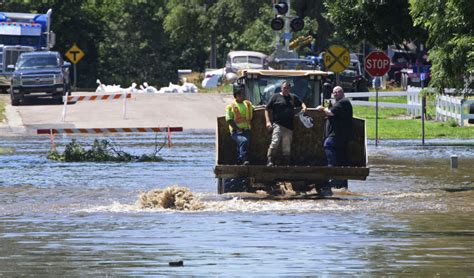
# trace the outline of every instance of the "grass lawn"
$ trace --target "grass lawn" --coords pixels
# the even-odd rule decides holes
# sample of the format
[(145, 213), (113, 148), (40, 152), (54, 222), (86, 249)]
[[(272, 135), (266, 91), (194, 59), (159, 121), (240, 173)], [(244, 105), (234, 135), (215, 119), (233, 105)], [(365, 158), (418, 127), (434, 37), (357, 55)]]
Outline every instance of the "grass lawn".
[[(380, 139), (422, 139), (422, 122), (420, 118), (414, 119), (406, 117), (406, 109), (398, 108), (389, 108), (379, 107), (378, 134)], [(425, 138), (429, 139), (438, 138), (467, 139), (474, 139), (474, 125), (469, 125), (462, 127), (456, 125), (454, 121), (442, 122), (438, 122), (431, 120), (425, 120)], [(357, 106), (353, 106), (355, 117), (366, 119), (367, 137), (370, 139), (375, 139), (376, 119), (375, 107)], [(379, 102), (389, 102), (406, 103), (406, 97), (379, 97)], [(427, 99), (427, 110), (428, 118), (434, 118), (435, 114), (434, 101)], [(375, 101), (375, 98), (371, 98), (370, 101)]]
[(207, 88), (199, 88), (199, 92), (202, 93), (232, 93), (233, 91), (232, 85), (230, 84), (223, 83), (215, 88), (205, 89)]

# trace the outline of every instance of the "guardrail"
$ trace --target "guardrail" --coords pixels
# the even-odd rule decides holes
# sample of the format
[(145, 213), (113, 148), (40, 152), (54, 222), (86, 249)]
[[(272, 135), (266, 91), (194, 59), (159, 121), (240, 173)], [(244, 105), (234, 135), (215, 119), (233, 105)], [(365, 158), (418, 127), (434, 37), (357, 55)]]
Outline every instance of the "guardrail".
[(124, 120), (126, 117), (127, 98), (131, 98), (132, 93), (118, 92), (117, 93), (111, 94), (100, 95), (78, 96), (63, 96), (63, 103), (64, 103), (63, 107), (61, 120), (64, 122), (66, 118), (67, 109), (67, 105), (69, 102), (92, 101), (101, 101), (106, 100), (111, 101), (123, 99), (122, 112), (122, 116)]

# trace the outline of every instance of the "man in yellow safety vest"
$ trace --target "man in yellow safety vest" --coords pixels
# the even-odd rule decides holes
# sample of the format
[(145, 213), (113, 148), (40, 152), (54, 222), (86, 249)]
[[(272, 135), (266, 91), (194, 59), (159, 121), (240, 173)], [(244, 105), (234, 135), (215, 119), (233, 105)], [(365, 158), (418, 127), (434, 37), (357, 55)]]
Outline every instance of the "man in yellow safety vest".
[(250, 133), (251, 123), (253, 115), (253, 107), (250, 101), (245, 100), (245, 91), (243, 85), (237, 85), (233, 93), (235, 100), (229, 105), (226, 108), (225, 118), (229, 125), (230, 130), (232, 139), (236, 142), (237, 146), (237, 163), (240, 165), (249, 165), (248, 154), (248, 149), (250, 137)]

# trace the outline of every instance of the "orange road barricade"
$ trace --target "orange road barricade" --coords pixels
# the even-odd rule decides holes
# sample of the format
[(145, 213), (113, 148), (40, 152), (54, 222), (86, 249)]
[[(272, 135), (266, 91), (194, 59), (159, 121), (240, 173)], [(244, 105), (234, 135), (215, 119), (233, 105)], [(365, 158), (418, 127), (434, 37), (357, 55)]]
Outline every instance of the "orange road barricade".
[(64, 128), (42, 129), (37, 129), (37, 134), (42, 135), (50, 135), (51, 139), (51, 145), (54, 149), (54, 134), (89, 134), (112, 133), (124, 133), (147, 132), (167, 132), (168, 146), (171, 147), (171, 132), (182, 132), (184, 127), (131, 127), (133, 128), (128, 127), (126, 128)]
[(109, 100), (110, 101), (123, 99), (123, 103), (122, 112), (123, 119), (126, 119), (126, 113), (127, 99), (131, 97), (132, 93), (115, 93), (113, 94), (100, 95), (80, 96), (64, 96), (63, 98), (63, 102), (62, 121), (64, 122), (66, 117), (67, 109), (67, 104), (70, 102), (88, 101), (92, 101)]

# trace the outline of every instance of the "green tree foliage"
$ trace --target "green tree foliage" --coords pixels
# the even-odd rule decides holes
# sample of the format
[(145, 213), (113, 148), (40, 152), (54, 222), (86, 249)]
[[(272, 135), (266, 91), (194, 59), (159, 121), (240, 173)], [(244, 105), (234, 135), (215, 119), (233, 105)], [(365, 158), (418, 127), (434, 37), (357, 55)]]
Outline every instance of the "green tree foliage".
[(161, 10), (159, 14), (163, 21), (163, 28), (170, 38), (170, 42), (178, 55), (177, 64), (182, 68), (187, 68), (203, 70), (207, 57), (208, 48), (210, 41), (210, 33), (207, 29), (203, 21), (205, 20), (205, 9), (203, 1), (180, 1), (172, 0), (167, 2), (166, 9)]
[(333, 25), (329, 21), (324, 15), (327, 11), (324, 4), (325, 0), (315, 0), (311, 1), (301, 0), (294, 0), (292, 3), (292, 7), (296, 12), (298, 16), (305, 19), (305, 31), (307, 35), (312, 35), (315, 39), (315, 51), (319, 53), (331, 45), (331, 36), (333, 32)]
[(102, 41), (97, 41), (101, 55), (99, 60), (100, 66), (99, 75), (104, 77), (107, 83), (131, 84), (132, 82), (141, 83), (145, 81), (151, 84), (167, 85), (169, 81), (177, 82), (177, 72), (174, 63), (176, 53), (163, 29), (163, 22), (159, 12), (165, 7), (164, 1), (140, 1), (118, 0), (107, 0), (102, 3), (102, 15), (106, 25)]
[(327, 8), (327, 17), (334, 25), (335, 37), (351, 46), (354, 46), (365, 40), (375, 46), (384, 49), (390, 45), (403, 43), (406, 40), (415, 41), (423, 36), (423, 30), (413, 26), (413, 22), (409, 12), (408, 0), (336, 0), (324, 2)]
[(196, 64), (203, 65), (203, 60), (207, 59), (207, 54), (210, 50), (211, 36), (215, 37), (218, 53), (218, 65), (224, 65), (226, 54), (231, 50), (244, 49), (269, 52), (273, 34), (269, 25), (271, 17), (271, 6), (267, 3), (256, 0), (209, 0), (205, 1), (195, 0), (171, 0), (166, 5), (167, 9), (164, 20), (164, 28), (177, 48), (183, 52), (181, 61), (186, 61), (193, 66)]
[(159, 149), (155, 145), (155, 151), (150, 154), (134, 155), (120, 150), (112, 143), (105, 139), (99, 140), (100, 139), (95, 139), (92, 146), (87, 150), (74, 139), (66, 145), (63, 153), (62, 154), (55, 150), (51, 150), (47, 155), (48, 159), (57, 161), (70, 162), (156, 162), (163, 161), (163, 158), (157, 154), (164, 145), (162, 145)]
[[(466, 79), (474, 74), (474, 2), (471, 0), (441, 0), (437, 1), (423, 0), (410, 0), (411, 12), (416, 24), (425, 27), (429, 32), (428, 45), (431, 49), (429, 53), (429, 58), (432, 63), (432, 79), (430, 84), (440, 90), (446, 87), (462, 89), (466, 84)], [(467, 86), (472, 90), (474, 85), (472, 79)]]
[[(232, 50), (255, 50), (270, 54), (274, 51), (275, 37), (269, 22), (274, 16), (270, 1), (250, 0), (54, 0), (43, 1), (22, 0), (0, 1), (1, 10), (10, 12), (45, 13), (49, 8), (53, 8), (52, 29), (57, 33), (57, 43), (53, 49), (65, 53), (75, 42), (87, 54), (77, 65), (79, 87), (95, 87), (96, 78), (107, 84), (114, 83), (129, 86), (132, 82), (141, 83), (145, 81), (151, 84), (161, 86), (177, 81), (177, 69), (186, 68), (201, 71), (206, 67), (211, 47), (211, 37), (215, 42), (219, 67), (224, 65), (226, 54)], [(354, 48), (363, 40), (383, 49), (389, 45), (410, 41), (424, 43), (427, 37), (425, 29), (429, 32), (429, 56), (432, 63), (432, 84), (438, 88), (447, 87), (463, 88), (466, 76), (474, 70), (473, 32), (474, 28), (473, 18), (474, 4), (473, 0), (313, 0), (293, 0), (291, 6), (295, 15), (305, 19), (305, 29), (293, 34), (293, 38), (310, 35), (316, 38), (316, 49), (318, 53), (332, 43), (338, 43)], [(308, 54), (307, 46), (297, 49), (300, 55)]]
[(52, 49), (65, 53), (75, 42), (84, 51), (85, 56), (77, 65), (79, 87), (94, 87), (97, 77), (103, 82), (109, 84), (116, 83), (126, 87), (133, 82), (140, 83), (146, 81), (151, 84), (167, 85), (169, 81), (177, 82), (176, 55), (173, 46), (169, 44), (168, 35), (164, 33), (162, 18), (159, 13), (165, 8), (165, 1), (131, 0), (84, 0), (64, 1), (60, 0), (38, 1), (32, 1), (12, 0), (5, 4), (2, 10), (16, 12), (46, 13), (49, 8), (53, 9), (52, 22), (52, 29), (56, 34), (57, 39), (56, 46)]

